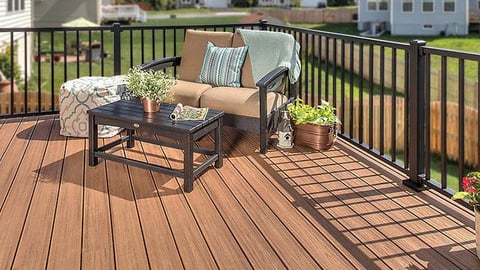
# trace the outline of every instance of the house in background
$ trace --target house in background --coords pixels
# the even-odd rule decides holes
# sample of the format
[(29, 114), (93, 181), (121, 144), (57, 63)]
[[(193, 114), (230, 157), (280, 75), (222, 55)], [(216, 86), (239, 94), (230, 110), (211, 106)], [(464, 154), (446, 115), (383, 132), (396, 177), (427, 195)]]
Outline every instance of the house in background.
[(259, 0), (258, 2), (258, 6), (261, 7), (289, 7), (290, 5), (290, 0)]
[[(32, 0), (2, 0), (0, 3), (0, 28), (13, 28), (32, 27)], [(19, 63), (21, 71), (20, 77), (23, 77), (26, 69), (28, 75), (30, 74), (32, 57), (31, 52), (31, 42), (25, 42), (25, 38), (29, 41), (31, 41), (31, 34), (15, 33), (13, 37), (14, 41), (14, 45), (16, 48), (16, 52), (23, 52), (21, 53), (16, 53), (15, 56), (16, 57), (15, 62)], [(0, 51), (4, 52), (7, 48), (10, 41), (10, 35), (7, 31), (3, 33), (0, 33)]]
[(176, 8), (193, 7), (216, 8), (227, 8), (231, 5), (231, 1), (229, 0), (177, 0), (176, 3)]
[(424, 36), (447, 35), (468, 35), (469, 25), (469, 6), (474, 3), (478, 6), (478, 1), (452, 0), (358, 0), (358, 30), (365, 31), (369, 35), (374, 35), (381, 31), (385, 30), (390, 31), (392, 35), (420, 35)]
[(327, 0), (302, 0), (300, 4), (301, 7), (306, 8), (322, 8), (327, 7)]
[(33, 12), (33, 16), (34, 20), (33, 25), (36, 27), (59, 27), (63, 23), (82, 17), (90, 21), (97, 23), (101, 23), (101, 14), (102, 0), (33, 0), (34, 5)]

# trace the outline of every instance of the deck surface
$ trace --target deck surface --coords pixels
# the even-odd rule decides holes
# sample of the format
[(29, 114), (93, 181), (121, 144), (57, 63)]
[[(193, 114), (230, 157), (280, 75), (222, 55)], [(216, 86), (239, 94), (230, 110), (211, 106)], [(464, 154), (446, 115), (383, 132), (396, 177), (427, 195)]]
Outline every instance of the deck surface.
[[(0, 269), (240, 269), (480, 269), (480, 263), (475, 254), (474, 214), (432, 190), (416, 193), (401, 184), (405, 176), (340, 140), (331, 151), (317, 152), (298, 146), (288, 151), (272, 147), (266, 155), (256, 152), (258, 136), (226, 128), (224, 135), (224, 165), (221, 169), (210, 168), (195, 181), (193, 193), (183, 193), (183, 179), (103, 160), (95, 167), (88, 167), (88, 139), (60, 137), (58, 118), (48, 117), (0, 120)], [(138, 142), (134, 149), (115, 147), (116, 154), (177, 168), (182, 168), (182, 153), (174, 149)], [(206, 147), (212, 144), (212, 136), (206, 136), (198, 143)], [(197, 155), (196, 163), (204, 157)], [(112, 138), (100, 142), (108, 143)]]

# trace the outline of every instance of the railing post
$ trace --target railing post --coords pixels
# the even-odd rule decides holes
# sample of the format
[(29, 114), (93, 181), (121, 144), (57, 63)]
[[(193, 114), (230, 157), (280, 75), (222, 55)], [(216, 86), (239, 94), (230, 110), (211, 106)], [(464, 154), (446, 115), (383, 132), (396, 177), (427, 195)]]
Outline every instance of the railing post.
[(120, 75), (121, 73), (121, 33), (122, 31), (120, 23), (113, 23), (112, 27), (113, 37), (113, 53), (114, 71), (114, 75)]
[(409, 179), (403, 181), (403, 184), (417, 191), (421, 191), (425, 189), (425, 174), (424, 157), (429, 154), (425, 152), (425, 144), (424, 140), (425, 128), (425, 86), (424, 82), (427, 75), (425, 72), (425, 56), (421, 47), (426, 46), (426, 42), (421, 40), (413, 40), (410, 42), (408, 70), (408, 117), (407, 121), (408, 133), (408, 175)]

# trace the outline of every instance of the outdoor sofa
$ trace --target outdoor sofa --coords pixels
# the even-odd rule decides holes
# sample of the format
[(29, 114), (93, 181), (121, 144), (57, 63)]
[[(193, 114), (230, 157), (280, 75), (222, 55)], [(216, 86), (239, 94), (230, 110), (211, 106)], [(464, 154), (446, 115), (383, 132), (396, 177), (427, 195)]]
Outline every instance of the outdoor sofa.
[[(225, 112), (224, 125), (259, 134), (260, 138), (260, 152), (266, 153), (269, 138), (275, 131), (280, 112), (295, 95), (294, 84), (299, 75), (301, 66), (298, 58), (299, 46), (291, 35), (283, 33), (254, 30), (241, 30), (234, 33), (191, 30), (187, 30), (182, 55), (153, 60), (140, 66), (144, 69), (162, 70), (169, 67), (178, 66), (178, 83), (173, 87), (174, 97), (174, 102), (199, 107), (206, 107)], [(286, 93), (287, 85), (291, 84), (288, 97)]]

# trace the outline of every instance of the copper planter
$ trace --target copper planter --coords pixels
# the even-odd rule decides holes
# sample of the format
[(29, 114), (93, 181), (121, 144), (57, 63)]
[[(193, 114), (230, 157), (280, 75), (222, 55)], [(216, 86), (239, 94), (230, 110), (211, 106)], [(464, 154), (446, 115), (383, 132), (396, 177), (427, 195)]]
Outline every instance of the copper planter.
[(148, 98), (143, 98), (142, 101), (143, 106), (144, 110), (144, 112), (150, 113), (154, 112), (158, 112), (160, 109), (160, 103), (157, 102)]
[(295, 143), (299, 145), (304, 145), (319, 151), (322, 150), (326, 150), (330, 149), (333, 145), (336, 139), (337, 135), (337, 124), (329, 125), (322, 125), (302, 124), (299, 125), (295, 125)]

